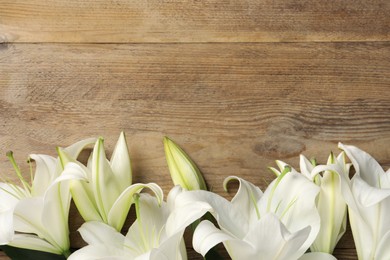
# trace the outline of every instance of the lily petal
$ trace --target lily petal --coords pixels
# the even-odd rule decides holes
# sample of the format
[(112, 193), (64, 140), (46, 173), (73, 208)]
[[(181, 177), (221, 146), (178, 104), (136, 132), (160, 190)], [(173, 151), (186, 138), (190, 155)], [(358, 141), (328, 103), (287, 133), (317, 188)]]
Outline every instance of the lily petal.
[(112, 227), (104, 223), (96, 221), (89, 221), (91, 222), (86, 222), (78, 229), (84, 241), (91, 245), (97, 245), (102, 244), (115, 247), (122, 246), (126, 237), (117, 231)]
[(339, 148), (343, 150), (347, 155), (351, 161), (356, 171), (356, 174), (361, 176), (362, 179), (370, 185), (374, 187), (380, 187), (380, 176), (386, 173), (376, 160), (367, 153), (361, 150), (354, 146), (344, 145), (341, 143), (339, 143)]
[(81, 215), (85, 221), (102, 220), (102, 218), (97, 210), (97, 206), (95, 200), (91, 185), (87, 182), (89, 181), (88, 175), (89, 169), (77, 162), (68, 162), (65, 167), (65, 168), (60, 177), (58, 177), (52, 185), (56, 185), (57, 183), (69, 181), (70, 189), (73, 199)]
[(377, 247), (377, 248), (374, 260), (375, 259), (390, 259), (390, 246), (389, 248), (390, 240), (390, 229), (382, 238)]
[(12, 239), (14, 235), (13, 224), (13, 208), (4, 208), (0, 207), (0, 231), (1, 229), (0, 236), (0, 245), (4, 245), (9, 243)]
[(116, 180), (120, 186), (120, 190), (122, 191), (132, 184), (132, 178), (131, 165), (129, 153), (124, 132), (121, 132), (120, 136), (117, 142), (112, 155), (110, 162), (111, 168)]
[(299, 260), (338, 260), (333, 255), (325, 253), (319, 252), (310, 252), (312, 253), (307, 253), (300, 257)]
[(29, 234), (15, 234), (14, 238), (13, 239), (8, 245), (15, 247), (28, 249), (42, 251), (50, 253), (59, 254), (63, 253), (59, 249), (51, 244), (45, 240), (40, 238), (37, 236)]
[(321, 190), (317, 198), (317, 208), (321, 217), (321, 222), (320, 231), (316, 239), (311, 247), (311, 251), (320, 252), (332, 253), (337, 243), (346, 230), (346, 220), (347, 208), (343, 199), (339, 199), (342, 197), (340, 182), (340, 178), (337, 173), (330, 171), (324, 171), (321, 183)]
[(44, 205), (41, 214), (41, 222), (45, 225), (45, 229), (49, 231), (51, 236), (56, 243), (62, 250), (64, 252), (68, 251), (70, 244), (69, 236), (68, 217), (71, 199), (71, 196), (68, 182), (62, 182), (52, 186), (46, 192), (44, 198)]
[(106, 157), (104, 148), (103, 139), (99, 138), (96, 143), (93, 151), (92, 178), (92, 183), (94, 195), (96, 199), (96, 203), (103, 219), (106, 223), (108, 220), (108, 215), (110, 210), (116, 199), (117, 199), (121, 192), (120, 188), (111, 169), (110, 165)]
[(234, 176), (229, 176), (224, 180), (223, 185), (226, 192), (227, 190), (227, 185), (231, 180), (235, 180), (239, 181), (239, 188), (236, 194), (231, 201), (232, 207), (234, 207), (236, 211), (242, 211), (247, 217), (249, 222), (258, 221), (261, 216), (257, 204), (263, 195), (263, 192), (257, 187), (251, 183), (241, 178)]
[(93, 192), (91, 187), (88, 183), (81, 181), (71, 181), (70, 186), (70, 190), (75, 204), (80, 214), (85, 221), (103, 221), (102, 217), (98, 211), (96, 203), (93, 196)]
[(269, 185), (259, 203), (259, 209), (261, 214), (264, 215), (270, 212), (275, 214), (284, 224), (291, 233), (294, 233), (310, 225), (311, 229), (309, 237), (298, 251), (301, 256), (312, 243), (318, 234), (320, 226), (320, 218), (315, 203), (315, 199), (319, 191), (319, 187), (311, 182), (305, 177), (298, 173), (290, 172), (283, 176), (281, 175)]
[[(268, 213), (257, 222), (248, 233), (244, 240), (253, 245), (256, 250), (256, 255), (261, 255), (262, 259), (296, 259), (303, 253), (299, 250), (307, 239), (310, 234), (310, 225), (294, 233), (290, 233), (279, 219), (273, 213)], [(240, 249), (236, 249), (235, 251)]]
[(303, 155), (301, 153), (300, 158), (300, 170), (303, 175), (310, 180), (313, 180), (314, 175), (313, 177), (311, 174), (311, 173), (314, 167), (310, 161)]
[[(207, 191), (199, 190), (197, 191), (190, 191), (184, 192), (177, 196), (176, 203), (177, 209), (171, 214), (175, 217), (168, 219), (167, 226), (176, 217), (176, 221), (180, 221), (180, 217), (184, 219), (195, 221), (208, 211), (216, 218), (220, 227), (232, 233), (239, 238), (243, 238), (248, 231), (249, 226), (248, 217), (245, 212), (232, 207), (230, 202), (224, 198), (218, 195)], [(184, 221), (178, 223), (185, 223)]]
[[(222, 242), (230, 241), (229, 245), (233, 242), (238, 244), (242, 247), (240, 252), (245, 252), (248, 254), (253, 254), (254, 249), (244, 242), (215, 227), (210, 221), (204, 219), (197, 227), (193, 235), (193, 246), (196, 251), (204, 256), (205, 256), (210, 249), (218, 244)], [(240, 254), (240, 259), (247, 259), (244, 257)], [(232, 256), (231, 254), (232, 259), (236, 259)], [(233, 252), (228, 252), (231, 253)]]
[(0, 231), (1, 229), (0, 236), (0, 245), (4, 245), (8, 243), (12, 238), (14, 234), (13, 214), (15, 206), (16, 206), (19, 200), (18, 198), (18, 194), (23, 194), (24, 190), (19, 187), (12, 184), (0, 183)]
[(83, 149), (87, 146), (95, 143), (97, 139), (95, 138), (88, 138), (83, 140), (82, 140), (71, 145), (65, 148), (64, 149), (64, 150), (71, 158), (76, 159)]
[(184, 241), (182, 238), (184, 230), (183, 231), (171, 236), (161, 243), (158, 248), (151, 249), (150, 258), (147, 259), (154, 260), (169, 260), (176, 259), (178, 260), (187, 259), (186, 250), (184, 250), (184, 255), (182, 250), (180, 252), (181, 246), (180, 244)]
[(384, 200), (390, 197), (390, 189), (381, 189), (374, 187), (371, 186), (360, 177), (361, 176), (356, 175), (353, 179), (352, 191), (356, 199), (361, 205), (365, 207), (369, 207), (379, 203)]
[(107, 223), (112, 226), (118, 230), (121, 229), (126, 219), (129, 210), (134, 201), (133, 199), (133, 195), (140, 192), (145, 188), (149, 188), (155, 195), (159, 203), (161, 203), (163, 199), (163, 192), (161, 188), (157, 184), (153, 183), (147, 184), (134, 184), (125, 189), (116, 200), (108, 214)]
[(81, 260), (79, 259), (88, 260), (125, 260), (132, 259), (132, 258), (125, 254), (124, 251), (117, 247), (109, 245), (101, 244), (97, 244), (99, 245), (89, 245), (82, 248), (73, 253), (68, 259), (69, 260)]
[(321, 172), (330, 171), (332, 171), (337, 174), (340, 180), (341, 193), (342, 193), (344, 201), (346, 202), (349, 208), (349, 209), (353, 209), (354, 211), (359, 212), (358, 205), (357, 205), (353, 194), (352, 193), (352, 184), (350, 179), (344, 173), (344, 169), (341, 168), (340, 165), (336, 164), (333, 164), (329, 165), (319, 165), (314, 168), (311, 175), (315, 175)]
[(179, 205), (181, 204), (180, 200), (176, 207), (173, 211), (168, 218), (166, 225), (166, 231), (168, 235), (172, 235), (184, 229), (195, 221), (201, 217), (206, 213), (212, 210), (212, 208), (209, 203), (197, 201), (191, 201), (190, 203), (183, 205)]
[(36, 169), (33, 182), (32, 184), (32, 188), (31, 192), (32, 196), (43, 196), (46, 190), (54, 180), (57, 176), (58, 177), (55, 170), (56, 160), (55, 158), (47, 155), (37, 154), (31, 154), (30, 157), (32, 159), (36, 162)]
[(44, 204), (43, 197), (34, 197), (32, 198), (28, 198), (20, 200), (16, 206), (14, 210), (14, 225), (15, 231), (26, 233), (32, 233), (36, 234), (41, 237), (45, 237), (46, 233), (45, 229), (41, 221), (41, 213), (43, 209)]
[(169, 214), (169, 210), (166, 206), (164, 201), (163, 205), (159, 205), (159, 203), (155, 198), (148, 194), (141, 194), (138, 200), (137, 213), (137, 219), (130, 228), (126, 236), (125, 246), (129, 248), (141, 248), (144, 250), (138, 252), (138, 255), (145, 253), (160, 246), (160, 240), (164, 240), (166, 238), (164, 232), (162, 232), (165, 225), (166, 220)]

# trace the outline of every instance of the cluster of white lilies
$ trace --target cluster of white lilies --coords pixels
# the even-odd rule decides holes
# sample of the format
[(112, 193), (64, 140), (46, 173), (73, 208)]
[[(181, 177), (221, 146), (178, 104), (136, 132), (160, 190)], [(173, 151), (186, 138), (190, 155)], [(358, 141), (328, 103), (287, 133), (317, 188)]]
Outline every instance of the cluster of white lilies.
[[(175, 185), (164, 202), (162, 189), (156, 183), (132, 184), (131, 164), (125, 137), (122, 132), (111, 157), (107, 159), (102, 138), (84, 140), (63, 149), (57, 148), (58, 158), (40, 154), (31, 154), (29, 162), (35, 161), (36, 167), (35, 174), (31, 174), (31, 183), (25, 179), (10, 152), (8, 156), (21, 182), (20, 186), (6, 180), (0, 184), (0, 244), (8, 247), (42, 251), (72, 259), (187, 259), (186, 247), (183, 238), (184, 231), (190, 225), (194, 228), (192, 245), (195, 250), (204, 256), (217, 244), (222, 243), (230, 257), (237, 260), (270, 259), (335, 259), (332, 255), (334, 248), (346, 230), (347, 210), (359, 259), (390, 259), (390, 223), (387, 219), (390, 214), (390, 171), (385, 172), (379, 164), (370, 155), (355, 147), (339, 144), (342, 151), (338, 156), (330, 155), (327, 164), (321, 165), (301, 155), (299, 172), (282, 161), (276, 161), (279, 169), (270, 168), (276, 176), (263, 193), (258, 187), (243, 179), (235, 176), (227, 177), (223, 184), (226, 191), (229, 182), (238, 180), (239, 188), (234, 198), (230, 201), (215, 193), (208, 191), (200, 171), (183, 150), (168, 138), (164, 138), (164, 146), (171, 177)], [(88, 245), (71, 254), (68, 223), (70, 203), (72, 199), (85, 222), (78, 230)], [(132, 204), (135, 208), (136, 218), (125, 236), (121, 232)], [(93, 144), (94, 148), (86, 166), (77, 160), (79, 154), (87, 146)], [(350, 164), (346, 162), (345, 155), (349, 158), (355, 170), (353, 177), (349, 177)], [(145, 188), (151, 192), (140, 193)], [(208, 218), (203, 217), (209, 212)]]

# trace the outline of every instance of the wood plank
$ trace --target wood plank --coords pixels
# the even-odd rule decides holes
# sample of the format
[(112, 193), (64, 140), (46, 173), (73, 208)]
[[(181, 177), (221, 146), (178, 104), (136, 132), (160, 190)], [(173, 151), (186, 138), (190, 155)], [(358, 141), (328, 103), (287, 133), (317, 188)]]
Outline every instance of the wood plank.
[(0, 259), (3, 260), (8, 260), (11, 259), (7, 256), (2, 253), (4, 252), (0, 252)]
[(390, 39), (390, 2), (386, 0), (350, 0), (340, 1), (336, 0), (324, 1), (270, 0), (217, 1), (213, 0), (197, 1), (181, 0), (169, 1), (85, 0), (81, 1), (73, 0), (68, 1), (54, 0), (49, 2), (42, 0), (28, 0), (20, 1), (0, 0), (0, 42), (73, 42), (104, 43), (119, 42), (123, 43), (138, 42), (272, 42), (321, 41), (382, 41)]
[[(0, 131), (0, 154), (12, 148), (18, 161), (24, 162), (29, 153), (55, 153), (54, 147), (68, 145), (82, 138), (99, 135), (106, 137), (107, 147), (111, 149), (121, 130), (126, 130), (134, 163), (135, 178), (139, 181), (157, 181), (166, 189), (171, 186), (163, 156), (162, 137), (167, 134), (184, 147), (194, 158), (205, 173), (210, 185), (218, 192), (223, 192), (221, 184), (223, 178), (232, 174), (239, 174), (260, 184), (274, 176), (265, 169), (276, 159), (283, 159), (296, 166), (298, 153), (319, 157), (323, 162), (331, 150), (337, 150), (337, 141), (358, 145), (370, 152), (381, 162), (389, 166), (390, 114), (390, 78), (389, 43), (322, 43), (318, 44), (242, 44), (102, 45), (66, 45), (50, 44), (4, 45), (0, 52), (0, 100), (2, 124)], [(0, 167), (11, 175), (11, 167), (3, 156)], [(23, 164), (27, 172), (29, 166)]]
[[(29, 176), (29, 168), (25, 161), (29, 153), (44, 153), (55, 155), (55, 146), (65, 146), (86, 137), (102, 135), (105, 139), (109, 155), (121, 129), (126, 131), (133, 164), (135, 182), (158, 182), (166, 194), (171, 186), (162, 146), (162, 136), (168, 135), (181, 145), (198, 164), (213, 191), (230, 198), (222, 189), (222, 180), (229, 175), (238, 175), (264, 188), (274, 177), (267, 169), (275, 159), (282, 159), (297, 168), (299, 153), (316, 157), (323, 163), (330, 152), (336, 150), (338, 141), (357, 145), (371, 154), (384, 166), (389, 167), (390, 117), (390, 75), (390, 42), (370, 43), (269, 43), (245, 44), (2, 44), (0, 48), (0, 155), (12, 149), (23, 171)], [(353, 241), (351, 237), (343, 241), (339, 259), (353, 259)], [(0, 159), (1, 174), (15, 180), (12, 168), (3, 155)], [(78, 246), (80, 242), (75, 231), (80, 224), (80, 219), (72, 218), (73, 245)]]

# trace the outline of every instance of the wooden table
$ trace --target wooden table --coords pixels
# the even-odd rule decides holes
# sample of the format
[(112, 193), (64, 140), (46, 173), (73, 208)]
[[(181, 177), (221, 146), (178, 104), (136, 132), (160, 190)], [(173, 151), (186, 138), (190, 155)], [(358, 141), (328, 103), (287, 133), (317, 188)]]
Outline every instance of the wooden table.
[[(164, 157), (162, 137), (168, 135), (182, 146), (196, 161), (213, 191), (228, 197), (222, 188), (222, 180), (229, 175), (238, 175), (264, 188), (274, 177), (267, 169), (275, 159), (281, 159), (297, 167), (299, 153), (315, 157), (323, 163), (331, 150), (337, 151), (337, 141), (356, 145), (370, 153), (386, 168), (390, 166), (390, 3), (386, 0), (303, 1), (293, 0), (190, 1), (178, 0), (156, 1), (108, 0), (50, 0), (0, 0), (0, 155), (1, 174), (15, 180), (12, 168), (5, 156), (5, 152), (12, 149), (24, 172), (28, 174), (28, 165), (24, 163), (29, 153), (43, 153), (55, 155), (55, 146), (65, 146), (90, 136), (105, 136), (107, 149), (111, 152), (121, 130), (126, 131), (133, 164), (134, 181), (139, 182), (154, 181), (161, 185), (166, 193), (172, 187)], [(334, 253), (340, 259), (356, 259), (351, 233), (347, 233)], [(191, 252), (190, 259), (202, 259)], [(73, 245), (80, 245), (80, 239), (74, 239)], [(78, 226), (73, 223), (72, 231)]]

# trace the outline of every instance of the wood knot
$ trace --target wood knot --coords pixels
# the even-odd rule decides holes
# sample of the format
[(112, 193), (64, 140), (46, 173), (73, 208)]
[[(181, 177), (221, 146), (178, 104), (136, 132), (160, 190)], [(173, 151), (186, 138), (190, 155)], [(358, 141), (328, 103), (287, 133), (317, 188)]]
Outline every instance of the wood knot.
[(274, 160), (278, 159), (283, 160), (281, 159), (289, 158), (297, 156), (303, 152), (306, 148), (305, 144), (299, 141), (290, 138), (284, 137), (279, 137), (271, 139), (267, 139), (260, 143), (254, 144), (253, 151), (257, 154)]

